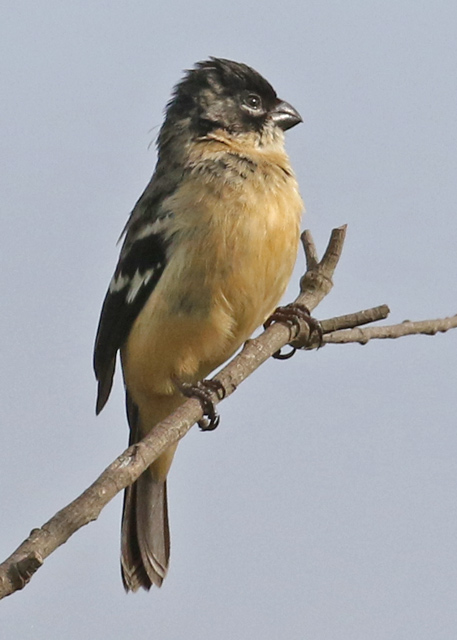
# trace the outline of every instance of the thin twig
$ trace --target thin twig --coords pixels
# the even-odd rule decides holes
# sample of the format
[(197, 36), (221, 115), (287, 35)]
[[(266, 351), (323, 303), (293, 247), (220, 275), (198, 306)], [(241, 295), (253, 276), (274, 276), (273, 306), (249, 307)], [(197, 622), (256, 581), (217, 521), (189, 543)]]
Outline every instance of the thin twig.
[(453, 328), (457, 328), (457, 315), (445, 318), (421, 321), (411, 321), (407, 320), (399, 324), (367, 328), (365, 329), (355, 328), (335, 331), (324, 336), (323, 341), (325, 343), (339, 344), (356, 343), (364, 345), (368, 343), (371, 339), (394, 339), (410, 335), (435, 335), (438, 333), (444, 333)]

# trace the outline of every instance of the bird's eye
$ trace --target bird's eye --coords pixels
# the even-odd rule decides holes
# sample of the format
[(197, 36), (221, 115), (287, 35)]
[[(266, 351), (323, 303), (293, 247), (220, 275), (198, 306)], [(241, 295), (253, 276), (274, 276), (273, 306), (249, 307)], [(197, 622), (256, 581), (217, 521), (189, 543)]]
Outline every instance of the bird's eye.
[(244, 98), (244, 102), (246, 106), (253, 110), (257, 110), (261, 109), (262, 105), (262, 103), (261, 99), (257, 94), (251, 93)]

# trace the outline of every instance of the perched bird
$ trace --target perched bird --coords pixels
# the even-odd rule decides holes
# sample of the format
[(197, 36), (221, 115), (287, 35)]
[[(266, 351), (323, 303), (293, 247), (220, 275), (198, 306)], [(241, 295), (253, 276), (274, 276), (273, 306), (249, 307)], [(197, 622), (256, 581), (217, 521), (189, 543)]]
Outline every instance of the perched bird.
[[(298, 249), (300, 219), (303, 205), (284, 145), (284, 132), (303, 120), (292, 106), (278, 98), (271, 84), (249, 66), (224, 59), (211, 58), (194, 66), (174, 89), (158, 139), (158, 161), (152, 178), (135, 206), (123, 231), (124, 239), (119, 260), (104, 301), (95, 343), (94, 366), (98, 385), (97, 414), (102, 410), (111, 392), (117, 352), (121, 353), (131, 445), (140, 440), (185, 400), (180, 385), (199, 382), (232, 355), (275, 308), (291, 276)], [(166, 480), (176, 447), (171, 445), (125, 492), (121, 536), (121, 564), (124, 587), (127, 591), (161, 585), (168, 569), (170, 542), (167, 510)]]

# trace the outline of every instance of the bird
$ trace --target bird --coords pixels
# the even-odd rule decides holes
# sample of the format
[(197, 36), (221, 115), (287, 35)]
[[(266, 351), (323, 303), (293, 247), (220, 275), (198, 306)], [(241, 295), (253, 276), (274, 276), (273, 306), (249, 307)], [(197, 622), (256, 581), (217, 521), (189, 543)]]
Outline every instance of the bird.
[[(195, 385), (230, 358), (275, 309), (290, 279), (298, 251), (301, 218), (304, 207), (295, 175), (284, 147), (284, 133), (303, 120), (293, 105), (279, 98), (271, 84), (259, 73), (244, 63), (213, 57), (195, 64), (174, 88), (157, 140), (157, 163), (151, 179), (134, 207), (121, 235), (122, 243), (119, 259), (102, 307), (94, 348), (94, 368), (98, 386), (96, 413), (100, 413), (110, 396), (119, 351), (126, 397), (126, 409), (130, 432), (129, 445), (136, 443), (185, 401), (184, 385)], [(121, 572), (126, 592), (161, 585), (169, 567), (170, 547), (166, 481), (176, 448), (174, 443), (124, 492), (121, 532)]]

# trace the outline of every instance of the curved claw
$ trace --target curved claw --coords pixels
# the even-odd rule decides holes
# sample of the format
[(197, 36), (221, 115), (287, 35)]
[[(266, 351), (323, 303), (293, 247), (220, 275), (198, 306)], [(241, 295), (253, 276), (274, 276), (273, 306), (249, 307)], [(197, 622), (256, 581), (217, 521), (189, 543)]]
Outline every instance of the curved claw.
[(220, 422), (220, 416), (214, 411), (214, 416), (208, 417), (204, 417), (200, 420), (197, 423), (201, 431), (211, 431), (215, 430), (218, 426)]
[(286, 360), (290, 358), (294, 355), (297, 350), (298, 349), (290, 345), (292, 350), (286, 353), (282, 353), (281, 349), (276, 352), (272, 355), (273, 358), (281, 360)]

